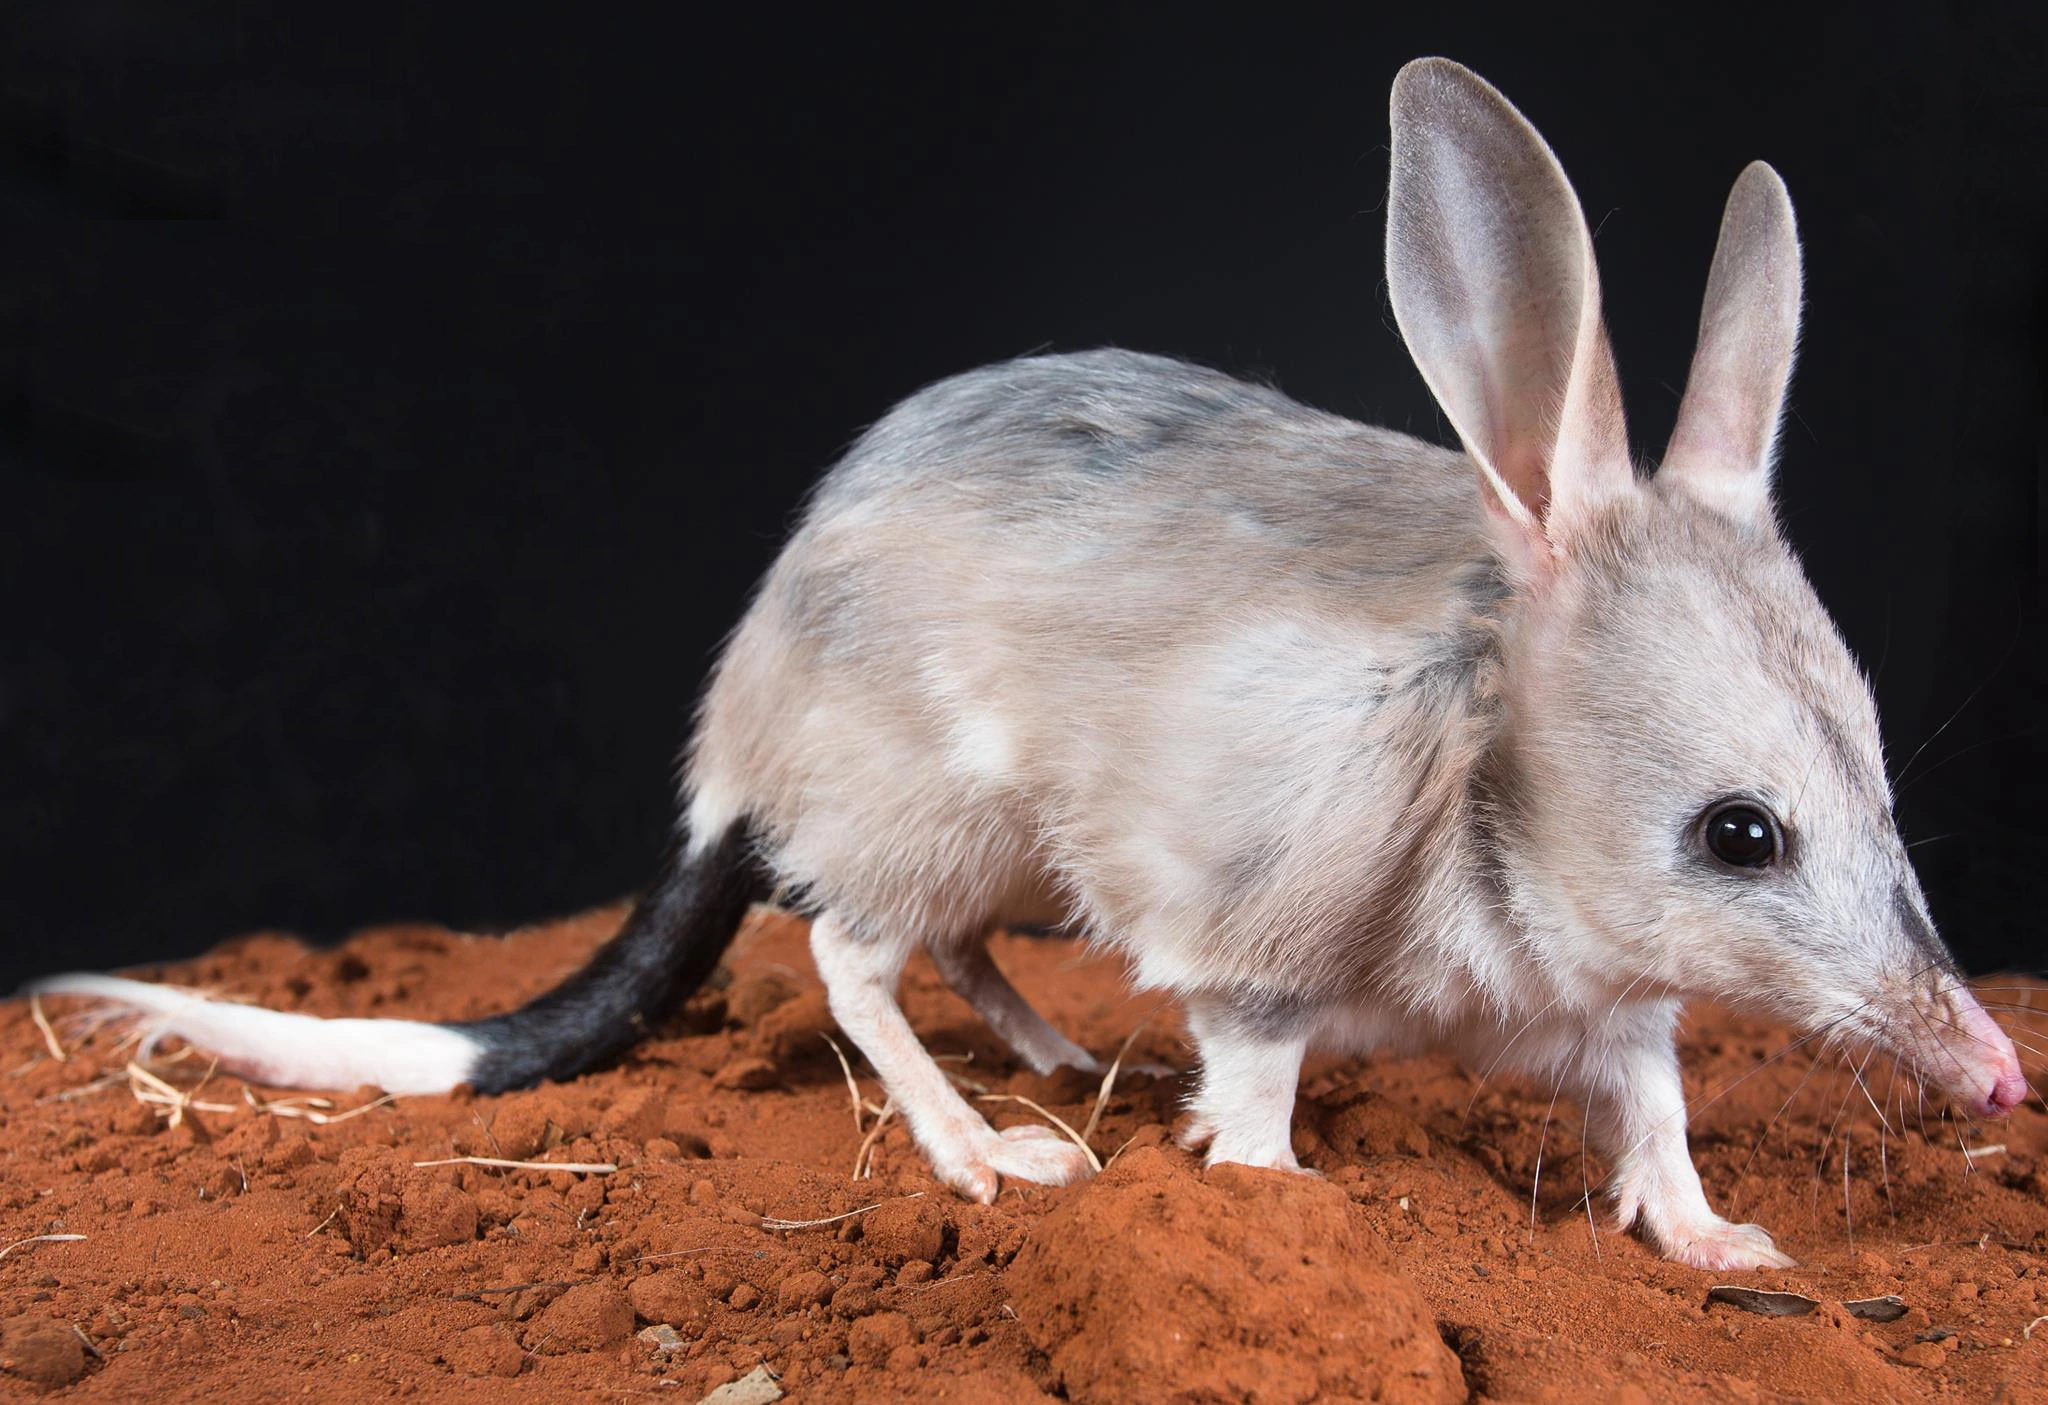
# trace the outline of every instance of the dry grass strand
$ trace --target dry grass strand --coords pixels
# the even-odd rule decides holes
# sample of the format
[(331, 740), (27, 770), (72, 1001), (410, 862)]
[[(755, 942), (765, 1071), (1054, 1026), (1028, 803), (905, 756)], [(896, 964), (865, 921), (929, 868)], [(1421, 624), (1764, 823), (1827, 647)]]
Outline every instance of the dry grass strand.
[(73, 1101), (99, 1093), (120, 1085), (127, 1081), (126, 1073), (119, 1071), (103, 1075), (89, 1083), (43, 1096), (34, 1101), (36, 1106)]
[(1092, 1170), (1099, 1173), (1103, 1168), (1102, 1162), (1086, 1141), (1073, 1127), (1038, 1103), (1022, 1095), (1012, 1094), (984, 1093), (976, 1099), (983, 1102), (1007, 1101), (1022, 1104), (1044, 1118), (1082, 1150), (1090, 1165)]
[(217, 1065), (211, 1065), (191, 1090), (179, 1089), (132, 1058), (125, 1068), (132, 1096), (139, 1102), (157, 1109), (159, 1114), (166, 1117), (168, 1127), (175, 1129), (181, 1125), (187, 1112), (231, 1113), (241, 1110), (236, 1104), (198, 1101), (195, 1095), (210, 1080)]
[(53, 1059), (60, 1064), (69, 1062), (69, 1055), (63, 1046), (43, 1009), (39, 993), (32, 993), (30, 997), (30, 1011), (32, 1019)]
[(858, 1151), (853, 1172), (853, 1179), (868, 1179), (872, 1177), (874, 1152), (885, 1125), (894, 1114), (895, 1106), (893, 1099), (889, 1099), (876, 1113), (876, 1120), (871, 1126)]
[[(869, 1212), (891, 1201), (873, 1203), (836, 1216), (806, 1220), (788, 1220), (764, 1216), (759, 1222), (759, 1227), (766, 1230), (785, 1231), (818, 1227), (839, 1223)], [(894, 1198), (901, 1200), (922, 1198), (924, 1191)]]
[(821, 1032), (820, 1036), (830, 1046), (842, 1069), (852, 1105), (852, 1111), (856, 1135), (861, 1135), (865, 1129), (862, 1118), (864, 1102), (848, 1060), (838, 1043), (828, 1034)]
[(475, 1156), (458, 1156), (454, 1157), (413, 1161), (413, 1167), (420, 1168), (454, 1165), (472, 1165), (492, 1168), (585, 1174), (611, 1174), (619, 1169), (614, 1163), (551, 1162)]
[(244, 1097), (248, 1106), (260, 1114), (283, 1118), (306, 1120), (316, 1125), (330, 1125), (346, 1121), (395, 1102), (395, 1095), (385, 1094), (365, 1103), (337, 1113), (330, 1110), (335, 1106), (331, 1100), (317, 1097), (291, 1097), (269, 1101), (259, 1100), (251, 1089), (244, 1087)]
[(4, 1259), (18, 1250), (41, 1243), (58, 1242), (75, 1242), (85, 1240), (89, 1237), (83, 1234), (60, 1233), (29, 1236), (0, 1248), (0, 1259)]
[(1093, 1107), (1080, 1135), (1084, 1144), (1092, 1140), (1124, 1060), (1137, 1036), (1141, 1033), (1152, 1017), (1149, 1013), (1126, 1036), (1099, 1085)]

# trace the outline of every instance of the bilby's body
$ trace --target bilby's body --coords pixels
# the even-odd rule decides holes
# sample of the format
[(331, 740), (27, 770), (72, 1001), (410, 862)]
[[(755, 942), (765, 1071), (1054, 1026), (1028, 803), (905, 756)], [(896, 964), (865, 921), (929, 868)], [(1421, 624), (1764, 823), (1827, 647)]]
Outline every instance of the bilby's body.
[(1549, 150), (1499, 95), (1457, 66), (1432, 59), (1408, 67), (1396, 83), (1388, 281), (1403, 335), (1464, 444), (1463, 454), (1317, 412), (1268, 389), (1167, 359), (1113, 351), (1012, 361), (926, 388), (877, 423), (828, 476), (720, 661), (689, 756), (677, 843), (660, 881), (594, 965), (534, 1007), (467, 1027), (320, 1024), (88, 977), (55, 984), (163, 1011), (161, 1024), (276, 1079), (496, 1088), (574, 1072), (614, 1053), (707, 973), (750, 898), (779, 882), (816, 911), (812, 945), (836, 1016), (877, 1070), (942, 1179), (986, 1200), (1004, 1175), (1057, 1184), (1086, 1173), (1076, 1147), (1026, 1130), (999, 1134), (953, 1090), (905, 1023), (892, 992), (906, 957), (920, 946), (1034, 1068), (1093, 1062), (1032, 1012), (985, 956), (991, 926), (1057, 917), (1122, 950), (1137, 981), (1180, 996), (1203, 1062), (1190, 1139), (1215, 1159), (1289, 1168), (1294, 1080), (1306, 1048), (1449, 1045), (1474, 1062), (1548, 1071), (1585, 1103), (1620, 1215), (1673, 1257), (1725, 1268), (1784, 1262), (1762, 1230), (1715, 1217), (1688, 1158), (1672, 1029), (1682, 997), (1714, 993), (1895, 1049), (1979, 1115), (2009, 1110), (2023, 1087), (2013, 1049), (1959, 984), (1897, 839), (1869, 691), (1772, 522), (1767, 473), (1797, 325), (1799, 267), (1790, 206), (1768, 167), (1750, 167), (1731, 196), (1678, 432), (1654, 479), (1632, 470), (1583, 217)]

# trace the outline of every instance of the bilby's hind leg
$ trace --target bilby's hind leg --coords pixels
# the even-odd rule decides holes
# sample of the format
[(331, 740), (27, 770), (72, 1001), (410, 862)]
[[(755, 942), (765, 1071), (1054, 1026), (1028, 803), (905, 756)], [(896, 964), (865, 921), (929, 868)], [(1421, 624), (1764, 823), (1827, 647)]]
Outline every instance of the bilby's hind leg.
[(929, 949), (932, 960), (948, 986), (962, 997), (1034, 1073), (1046, 1074), (1064, 1066), (1100, 1073), (1101, 1063), (1044, 1019), (1016, 990), (990, 956), (983, 938), (977, 937), (962, 943), (939, 945)]
[(835, 1019), (876, 1071), (938, 1178), (966, 1197), (985, 1203), (994, 1201), (1002, 1175), (1048, 1185), (1065, 1184), (1090, 1174), (1088, 1160), (1079, 1147), (1045, 1127), (1021, 1126), (998, 1133), (959, 1094), (913, 1033), (897, 1002), (894, 990), (913, 943), (895, 934), (876, 937), (852, 932), (829, 912), (813, 922), (811, 948)]
[(1186, 1000), (1187, 1025), (1201, 1058), (1200, 1086), (1191, 1104), (1192, 1117), (1180, 1140), (1189, 1150), (1207, 1149), (1206, 1163), (1231, 1162), (1278, 1169), (1301, 1170), (1291, 1146), (1291, 1121), (1301, 1063), (1306, 1051), (1309, 1022), (1306, 1010), (1292, 1003), (1246, 1002), (1207, 996), (1191, 996)]

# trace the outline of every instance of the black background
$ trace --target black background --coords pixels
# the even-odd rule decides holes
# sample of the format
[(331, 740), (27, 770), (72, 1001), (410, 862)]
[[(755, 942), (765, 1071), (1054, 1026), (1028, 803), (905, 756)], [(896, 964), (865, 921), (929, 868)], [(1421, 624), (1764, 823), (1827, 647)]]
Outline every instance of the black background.
[(1638, 453), (1658, 454), (1676, 409), (1722, 198), (1747, 159), (1775, 162), (1802, 213), (1809, 317), (1779, 481), (1790, 533), (1878, 687), (1896, 768), (1924, 744), (1900, 810), (1944, 930), (1973, 963), (2043, 963), (2041, 392), (2048, 355), (2048, 142), (2040, 125), (2048, 50), (2033, 6), (1778, 6), (1673, 24), (1634, 10), (1559, 31), (1552, 6), (1431, 5), (1429, 18), (1178, 7), (1149, 13), (961, 6), (948, 21), (791, 9), (445, 13), (72, 1), (0, 14), (0, 989), (33, 972), (184, 954), (257, 926), (329, 938), (385, 918), (498, 928), (617, 897), (647, 876), (667, 820), (675, 756), (700, 679), (811, 480), (860, 427), (924, 382), (1008, 354), (1118, 343), (1267, 375), (1309, 402), (1437, 436), (1440, 424), (1392, 329), (1379, 276), (1387, 84), (1404, 58), (1443, 51), (1492, 77), (1550, 137), (1593, 220)]

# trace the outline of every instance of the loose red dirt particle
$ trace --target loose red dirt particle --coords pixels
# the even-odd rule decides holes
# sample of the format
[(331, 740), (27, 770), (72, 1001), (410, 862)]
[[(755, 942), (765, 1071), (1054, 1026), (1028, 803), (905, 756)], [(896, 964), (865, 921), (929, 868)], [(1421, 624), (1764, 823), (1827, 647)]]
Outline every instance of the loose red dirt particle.
[(635, 1324), (634, 1310), (624, 1294), (608, 1282), (580, 1284), (569, 1289), (536, 1319), (535, 1350), (553, 1355), (574, 1351), (597, 1351), (620, 1343), (630, 1335)]
[(388, 1247), (396, 1237), (403, 1204), (402, 1182), (409, 1167), (402, 1158), (388, 1148), (354, 1147), (342, 1153), (336, 1178), (340, 1201), (339, 1218), (349, 1243), (360, 1253), (367, 1254)]
[(489, 1139), (495, 1149), (491, 1154), (514, 1160), (532, 1159), (579, 1134), (590, 1119), (588, 1112), (578, 1115), (560, 1095), (551, 1089), (512, 1095), (503, 1101), (489, 1123)]
[(822, 989), (812, 989), (779, 1006), (762, 1017), (756, 1029), (757, 1044), (776, 1060), (794, 1060), (825, 1050), (821, 1035), (830, 1034), (844, 1047), (847, 1041), (840, 1036)]
[(25, 1313), (0, 1324), (0, 1372), (41, 1389), (53, 1389), (70, 1384), (85, 1373), (86, 1358), (82, 1341), (68, 1323)]
[(780, 1305), (786, 1310), (821, 1305), (829, 1300), (835, 1287), (823, 1273), (813, 1270), (804, 1270), (786, 1277), (778, 1287), (777, 1297)]
[(1364, 1093), (1337, 1111), (1325, 1124), (1325, 1137), (1331, 1148), (1346, 1156), (1355, 1158), (1396, 1156), (1425, 1157), (1431, 1152), (1428, 1134), (1413, 1117), (1384, 1098)]
[(667, 1112), (667, 1099), (660, 1089), (642, 1087), (630, 1090), (620, 1096), (604, 1114), (599, 1128), (608, 1135), (638, 1144), (658, 1137), (664, 1128)]
[(773, 1062), (765, 1058), (749, 1057), (734, 1060), (723, 1065), (714, 1077), (714, 1086), (726, 1090), (757, 1091), (772, 1087), (779, 1081), (779, 1071)]
[(880, 1312), (860, 1319), (853, 1324), (848, 1335), (848, 1354), (854, 1363), (864, 1365), (881, 1365), (894, 1350), (914, 1344), (916, 1337), (910, 1318), (899, 1312)]
[(885, 1202), (861, 1218), (861, 1239), (870, 1254), (892, 1269), (912, 1259), (931, 1263), (939, 1259), (943, 1249), (948, 1207), (945, 1201), (932, 1194), (917, 1198)]
[(795, 975), (788, 970), (776, 967), (769, 967), (737, 977), (726, 993), (727, 1016), (742, 1026), (755, 1026), (770, 1012), (799, 994), (802, 987)]
[(449, 1341), (442, 1354), (450, 1369), (460, 1375), (476, 1377), (510, 1377), (519, 1374), (525, 1355), (509, 1331), (502, 1327), (485, 1325), (471, 1328), (459, 1333)]
[(406, 1180), (401, 1200), (401, 1242), (408, 1250), (421, 1250), (469, 1242), (475, 1238), (480, 1220), (477, 1199), (444, 1180), (433, 1179), (416, 1174)]
[(715, 1299), (701, 1281), (683, 1269), (670, 1269), (656, 1272), (632, 1281), (625, 1290), (632, 1308), (643, 1321), (674, 1326), (688, 1335), (696, 1335), (708, 1319)]
[(1896, 1354), (1897, 1360), (1909, 1366), (1925, 1369), (1933, 1369), (1943, 1366), (1947, 1360), (1947, 1355), (1938, 1344), (1931, 1342), (1914, 1342), (1901, 1347)]

